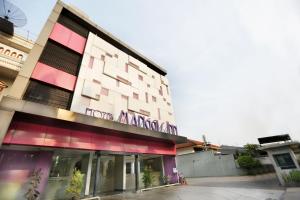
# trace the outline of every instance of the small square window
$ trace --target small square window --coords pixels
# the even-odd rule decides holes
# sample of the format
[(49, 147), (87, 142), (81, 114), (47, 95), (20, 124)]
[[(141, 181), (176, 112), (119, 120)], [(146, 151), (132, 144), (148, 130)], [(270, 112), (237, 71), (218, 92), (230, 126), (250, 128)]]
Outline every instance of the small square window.
[(92, 69), (93, 67), (94, 61), (94, 57), (92, 56), (90, 56), (88, 67)]
[(148, 93), (147, 92), (145, 93), (146, 103), (148, 103)]
[(156, 97), (152, 96), (152, 101), (155, 102), (156, 102)]
[(103, 95), (108, 96), (109, 94), (109, 90), (107, 88), (103, 88), (102, 86), (101, 91), (101, 95)]
[(138, 79), (142, 81), (143, 81), (143, 76), (142, 75), (138, 75)]
[(139, 95), (137, 93), (133, 93), (133, 98), (135, 99), (139, 99)]
[(128, 100), (128, 96), (124, 95), (121, 95), (122, 99)]
[(150, 84), (147, 84), (147, 87), (150, 88)]

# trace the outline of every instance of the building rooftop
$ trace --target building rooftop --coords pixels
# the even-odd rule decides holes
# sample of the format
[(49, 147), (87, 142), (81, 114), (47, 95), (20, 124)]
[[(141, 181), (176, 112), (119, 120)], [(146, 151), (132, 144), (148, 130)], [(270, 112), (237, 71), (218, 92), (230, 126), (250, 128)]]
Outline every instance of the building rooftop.
[(144, 56), (134, 49), (127, 44), (120, 40), (116, 37), (89, 19), (88, 16), (81, 11), (76, 8), (76, 7), (68, 5), (63, 2), (59, 0), (57, 3), (61, 5), (63, 8), (62, 12), (73, 19), (89, 29), (90, 31), (99, 36), (104, 40), (110, 43), (117, 48), (134, 57), (144, 63), (150, 68), (158, 73), (162, 75), (166, 75), (167, 71), (157, 64), (151, 60)]

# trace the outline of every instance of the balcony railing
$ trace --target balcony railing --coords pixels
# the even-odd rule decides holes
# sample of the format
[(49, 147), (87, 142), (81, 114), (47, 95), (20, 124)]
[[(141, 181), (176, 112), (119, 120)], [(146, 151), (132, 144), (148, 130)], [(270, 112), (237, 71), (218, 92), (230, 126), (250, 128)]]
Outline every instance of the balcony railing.
[(13, 57), (2, 54), (0, 54), (0, 65), (1, 67), (5, 67), (11, 69), (11, 70), (20, 71), (22, 67), (24, 62), (22, 60), (15, 58), (13, 58)]

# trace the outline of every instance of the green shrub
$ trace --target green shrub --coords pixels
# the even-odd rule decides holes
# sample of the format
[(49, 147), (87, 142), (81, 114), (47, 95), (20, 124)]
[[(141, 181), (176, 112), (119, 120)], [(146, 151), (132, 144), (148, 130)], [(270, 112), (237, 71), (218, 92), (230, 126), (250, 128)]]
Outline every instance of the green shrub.
[(152, 174), (152, 170), (146, 167), (145, 167), (142, 179), (144, 184), (145, 188), (147, 188), (152, 185), (154, 178), (154, 176)]
[(253, 156), (247, 155), (242, 155), (238, 157), (237, 161), (240, 166), (241, 167), (249, 170), (252, 169), (257, 168), (261, 166), (260, 162), (252, 157)]
[(288, 175), (283, 176), (285, 181), (285, 182), (289, 183), (293, 182), (296, 183), (300, 183), (300, 171), (298, 170), (294, 170), (290, 171)]
[(66, 190), (66, 192), (70, 194), (72, 199), (80, 199), (81, 192), (83, 185), (83, 177), (84, 175), (79, 171), (81, 170), (75, 170), (72, 176), (72, 178), (69, 185)]

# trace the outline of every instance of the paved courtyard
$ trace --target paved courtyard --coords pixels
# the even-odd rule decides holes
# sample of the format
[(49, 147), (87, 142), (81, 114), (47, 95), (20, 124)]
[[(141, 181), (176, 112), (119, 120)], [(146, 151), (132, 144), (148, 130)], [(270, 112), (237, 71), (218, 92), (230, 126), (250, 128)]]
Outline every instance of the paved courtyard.
[(188, 179), (189, 185), (167, 187), (143, 192), (139, 193), (127, 193), (101, 198), (104, 200), (134, 200), (132, 199), (141, 200), (283, 200), (284, 198), (285, 189), (279, 186), (275, 176), (273, 174), (256, 177), (233, 177), (211, 178), (206, 178)]

